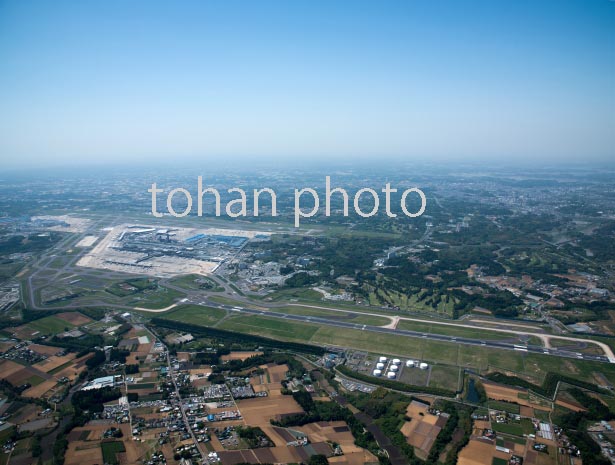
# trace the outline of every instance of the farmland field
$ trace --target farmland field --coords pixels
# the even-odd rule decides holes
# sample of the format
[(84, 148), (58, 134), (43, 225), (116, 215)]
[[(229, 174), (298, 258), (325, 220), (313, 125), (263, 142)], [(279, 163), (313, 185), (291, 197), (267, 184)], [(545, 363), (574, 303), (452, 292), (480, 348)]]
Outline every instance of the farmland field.
[(38, 375), (33, 375), (24, 381), (27, 383), (31, 385), (33, 387), (38, 385), (45, 381), (45, 379)]
[(101, 443), (101, 447), (103, 456), (104, 463), (107, 464), (114, 465), (119, 463), (117, 456), (118, 453), (125, 452), (125, 448), (123, 442), (117, 441), (111, 442), (105, 442)]
[(534, 428), (532, 427), (531, 422), (528, 426), (529, 419), (523, 419), (526, 420), (519, 423), (493, 423), (492, 428), (494, 431), (499, 432), (521, 437), (525, 434), (529, 434), (534, 432)]

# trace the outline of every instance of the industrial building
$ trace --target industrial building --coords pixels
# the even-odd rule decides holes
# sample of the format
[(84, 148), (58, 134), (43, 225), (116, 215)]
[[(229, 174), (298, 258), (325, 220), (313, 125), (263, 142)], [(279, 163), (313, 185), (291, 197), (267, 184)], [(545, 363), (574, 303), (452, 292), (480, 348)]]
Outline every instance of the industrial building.
[(106, 387), (115, 387), (116, 382), (121, 382), (121, 375), (115, 375), (117, 376), (110, 375), (112, 376), (108, 376), (97, 378), (89, 382), (82, 387), (81, 390), (87, 390), (100, 389)]

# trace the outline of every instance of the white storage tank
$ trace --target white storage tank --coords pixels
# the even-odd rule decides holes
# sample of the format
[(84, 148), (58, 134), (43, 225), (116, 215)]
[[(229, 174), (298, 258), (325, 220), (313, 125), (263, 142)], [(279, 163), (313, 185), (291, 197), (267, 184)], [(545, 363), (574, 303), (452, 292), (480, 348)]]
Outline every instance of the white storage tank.
[(395, 365), (399, 365), (401, 362), (401, 360), (399, 359), (393, 359), (392, 363)]
[(390, 371), (395, 372), (397, 372), (399, 368), (399, 367), (395, 365), (391, 365), (390, 367)]
[(387, 378), (391, 379), (395, 379), (396, 377), (396, 373), (392, 371), (389, 371), (387, 374)]
[(414, 367), (415, 362), (413, 361), (415, 360), (407, 360), (406, 363), (406, 367)]
[(374, 369), (376, 370), (373, 370), (373, 375), (377, 377), (378, 377), (382, 375), (382, 370), (378, 369)]
[(419, 368), (423, 370), (427, 369), (429, 365), (426, 363), (422, 362), (421, 364), (420, 362)]
[(387, 361), (387, 357), (382, 356), (379, 358), (379, 362), (381, 363), (385, 363)]
[(377, 363), (376, 366), (376, 368), (381, 370), (382, 369), (383, 369), (385, 365), (383, 364), (385, 363)]

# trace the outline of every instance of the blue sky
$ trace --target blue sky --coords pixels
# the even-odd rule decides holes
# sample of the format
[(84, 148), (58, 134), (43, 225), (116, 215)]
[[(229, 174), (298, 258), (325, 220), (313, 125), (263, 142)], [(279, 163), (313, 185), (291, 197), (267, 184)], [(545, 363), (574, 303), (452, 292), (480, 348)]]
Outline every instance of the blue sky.
[(608, 0), (456, 1), (218, 1), (85, 1), (81, 2), (0, 0), (0, 161), (3, 167), (151, 161), (169, 157), (190, 159), (335, 158), (449, 160), (462, 159), (570, 161), (615, 160), (615, 2)]

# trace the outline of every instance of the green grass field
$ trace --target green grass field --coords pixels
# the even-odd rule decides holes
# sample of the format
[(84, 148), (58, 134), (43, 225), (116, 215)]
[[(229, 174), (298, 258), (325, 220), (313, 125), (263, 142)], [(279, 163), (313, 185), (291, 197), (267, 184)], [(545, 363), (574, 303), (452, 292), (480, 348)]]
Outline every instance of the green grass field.
[(274, 338), (281, 338), (285, 340), (294, 340), (303, 342), (309, 341), (312, 337), (319, 329), (317, 325), (298, 323), (276, 318), (271, 318), (254, 315), (247, 316), (241, 315), (237, 315), (224, 320), (218, 327), (221, 329), (244, 332), (257, 335), (265, 335)]
[(161, 309), (169, 306), (179, 299), (184, 297), (185, 294), (170, 288), (159, 287), (159, 288), (153, 291), (146, 291), (142, 293), (134, 295), (130, 300), (125, 300), (125, 305), (133, 305), (139, 307), (151, 309)]
[(549, 411), (544, 410), (534, 409), (534, 416), (538, 419), (542, 421), (550, 421), (550, 418)]
[[(222, 295), (215, 295), (213, 296), (209, 296), (208, 299), (209, 301), (225, 305), (236, 306), (243, 306), (244, 304), (232, 298), (227, 297)], [(260, 308), (257, 304), (256, 308)], [(251, 306), (251, 308), (254, 308), (255, 306)]]
[(137, 279), (132, 279), (121, 282), (114, 283), (106, 289), (106, 291), (120, 298), (135, 294), (142, 292), (147, 289), (155, 290), (157, 285), (154, 281), (146, 278), (135, 278)]
[(520, 408), (519, 404), (500, 401), (490, 400), (489, 399), (488, 404), (489, 408), (492, 409), (506, 412), (514, 414), (520, 414)]
[[(119, 304), (152, 309), (159, 309), (167, 307), (186, 295), (182, 292), (152, 283), (149, 279), (142, 278), (126, 280), (120, 283), (115, 280), (103, 277), (97, 278), (86, 277), (73, 285), (68, 285), (66, 281), (43, 282), (37, 283), (34, 290), (36, 302), (42, 302), (50, 299), (42, 299), (40, 286), (49, 285), (47, 290), (52, 295), (66, 295), (70, 293), (79, 295), (73, 301), (83, 305), (99, 305), (103, 302), (110, 304)], [(44, 304), (51, 308), (67, 305), (65, 300)], [(123, 283), (135, 287), (136, 290), (123, 289), (120, 285)]]
[(269, 301), (278, 302), (276, 301), (300, 300), (321, 305), (323, 304), (322, 294), (312, 289), (298, 288), (291, 288), (289, 289), (281, 289), (267, 295), (265, 299)]
[(178, 276), (171, 279), (170, 282), (174, 285), (182, 288), (188, 290), (202, 290), (210, 292), (221, 292), (225, 289), (216, 284), (216, 282), (209, 278), (203, 276), (192, 274), (187, 275)]
[(460, 367), (443, 365), (435, 365), (431, 367), (431, 371), (429, 379), (429, 386), (447, 389), (456, 389), (460, 388), (459, 384), (463, 381), (463, 376), (460, 376)]
[(423, 352), (424, 340), (416, 338), (408, 338), (352, 329), (340, 328), (328, 326), (321, 326), (309, 342), (319, 345), (334, 345), (344, 347), (349, 347), (361, 349), (376, 353), (385, 353), (393, 355), (399, 354), (419, 359)]
[(354, 323), (375, 326), (381, 326), (389, 324), (391, 320), (388, 318), (370, 315), (355, 313), (333, 311), (329, 310), (298, 306), (288, 305), (290, 306), (268, 308), (269, 311), (278, 312), (296, 315), (313, 316)]
[(449, 326), (448, 325), (434, 324), (411, 321), (404, 320), (400, 320), (397, 326), (398, 329), (402, 329), (430, 333), (484, 340), (497, 340), (518, 339), (517, 335), (480, 329)]
[(75, 326), (62, 319), (55, 316), (49, 316), (33, 321), (26, 325), (34, 331), (38, 331), (42, 334), (56, 334), (62, 332), (67, 328), (71, 329)]
[(217, 323), (226, 316), (226, 311), (221, 309), (194, 305), (181, 305), (169, 311), (164, 313), (164, 318), (192, 324), (207, 326), (211, 326)]

